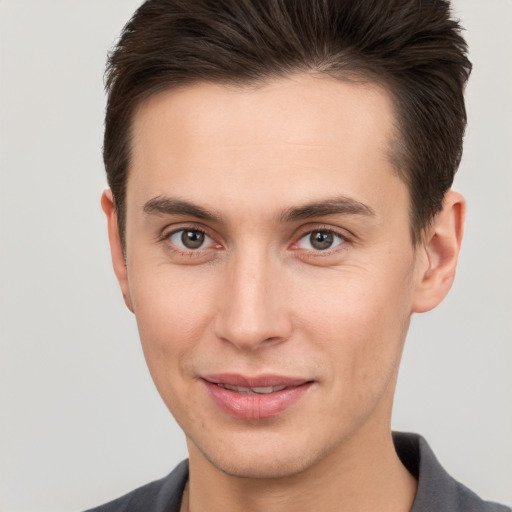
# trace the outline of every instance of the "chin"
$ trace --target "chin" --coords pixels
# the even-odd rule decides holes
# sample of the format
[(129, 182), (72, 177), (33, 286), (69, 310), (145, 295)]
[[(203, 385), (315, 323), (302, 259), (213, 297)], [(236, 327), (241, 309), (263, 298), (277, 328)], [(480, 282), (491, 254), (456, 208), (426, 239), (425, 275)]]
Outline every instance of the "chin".
[(254, 455), (246, 456), (238, 456), (235, 453), (225, 457), (209, 457), (208, 460), (219, 470), (228, 475), (233, 477), (255, 479), (275, 479), (291, 477), (302, 472), (307, 469), (310, 465), (306, 459), (300, 455), (293, 457), (283, 457), (275, 453), (268, 456), (258, 454)]
[(291, 477), (304, 472), (319, 462), (331, 451), (330, 447), (324, 450), (313, 446), (311, 442), (299, 442), (295, 443), (282, 439), (262, 439), (224, 445), (219, 444), (207, 446), (194, 446), (200, 451), (200, 456), (206, 458), (211, 465), (227, 475), (240, 478), (261, 479), (275, 479)]

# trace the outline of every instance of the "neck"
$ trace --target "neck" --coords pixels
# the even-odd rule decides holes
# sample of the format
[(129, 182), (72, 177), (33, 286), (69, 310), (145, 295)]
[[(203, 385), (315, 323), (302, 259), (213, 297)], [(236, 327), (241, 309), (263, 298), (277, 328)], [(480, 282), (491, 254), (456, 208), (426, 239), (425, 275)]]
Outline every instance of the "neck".
[(186, 498), (188, 512), (207, 510), (211, 512), (242, 511), (253, 512), (290, 512), (300, 510), (328, 512), (332, 511), (369, 512), (410, 512), (418, 483), (404, 467), (396, 454), (389, 429), (379, 439), (375, 435), (367, 436), (361, 431), (317, 464), (298, 474), (276, 479), (256, 479), (242, 478), (226, 474), (214, 466), (193, 446), (189, 446), (190, 456), (190, 477)]

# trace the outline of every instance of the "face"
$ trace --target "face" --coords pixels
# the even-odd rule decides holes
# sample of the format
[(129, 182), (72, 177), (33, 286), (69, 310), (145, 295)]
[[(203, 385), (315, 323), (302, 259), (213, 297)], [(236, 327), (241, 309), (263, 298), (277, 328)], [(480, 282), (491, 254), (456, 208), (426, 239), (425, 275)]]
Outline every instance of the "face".
[(228, 474), (257, 477), (292, 475), (343, 453), (354, 440), (368, 440), (388, 431), (393, 392), (399, 361), (424, 260), (418, 257), (410, 239), (408, 191), (388, 160), (393, 122), (392, 104), (386, 92), (375, 85), (347, 83), (330, 79), (300, 75), (257, 88), (232, 88), (211, 84), (199, 84), (159, 94), (142, 104), (135, 115), (132, 163), (127, 185), (126, 268), (118, 272), (127, 304), (135, 312), (146, 361), (162, 398), (186, 434), (191, 457), (202, 458)]

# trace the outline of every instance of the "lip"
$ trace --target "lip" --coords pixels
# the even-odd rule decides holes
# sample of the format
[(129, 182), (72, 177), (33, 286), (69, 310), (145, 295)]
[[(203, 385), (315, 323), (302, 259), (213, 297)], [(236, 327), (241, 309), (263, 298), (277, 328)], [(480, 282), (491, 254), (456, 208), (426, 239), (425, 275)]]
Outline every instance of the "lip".
[[(219, 374), (201, 377), (212, 400), (224, 413), (238, 418), (253, 419), (261, 419), (273, 417), (279, 415), (299, 400), (313, 384), (312, 380), (275, 375), (264, 375), (251, 377), (235, 374)], [(219, 384), (232, 386), (253, 388), (262, 387), (276, 387), (287, 386), (283, 389), (265, 394), (245, 394), (221, 387)]]

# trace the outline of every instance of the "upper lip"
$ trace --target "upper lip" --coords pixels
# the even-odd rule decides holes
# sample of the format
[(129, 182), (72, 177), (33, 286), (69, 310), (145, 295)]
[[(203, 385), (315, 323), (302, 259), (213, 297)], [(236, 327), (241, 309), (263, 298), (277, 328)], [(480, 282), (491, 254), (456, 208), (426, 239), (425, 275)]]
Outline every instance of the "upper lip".
[(222, 374), (206, 375), (201, 378), (213, 384), (221, 384), (234, 386), (251, 388), (264, 387), (276, 387), (281, 386), (292, 387), (301, 385), (312, 381), (308, 379), (269, 374), (265, 374), (257, 376), (247, 376), (239, 374), (224, 373)]

